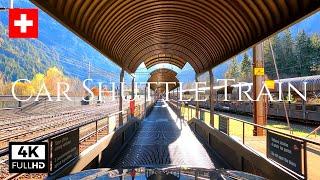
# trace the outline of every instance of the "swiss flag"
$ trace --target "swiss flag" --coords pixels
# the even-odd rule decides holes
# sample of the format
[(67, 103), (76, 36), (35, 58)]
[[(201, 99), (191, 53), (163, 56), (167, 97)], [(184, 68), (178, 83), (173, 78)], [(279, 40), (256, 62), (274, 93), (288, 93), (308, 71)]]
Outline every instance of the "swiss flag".
[(38, 38), (38, 9), (21, 9), (16, 8), (12, 9), (9, 9), (9, 38)]

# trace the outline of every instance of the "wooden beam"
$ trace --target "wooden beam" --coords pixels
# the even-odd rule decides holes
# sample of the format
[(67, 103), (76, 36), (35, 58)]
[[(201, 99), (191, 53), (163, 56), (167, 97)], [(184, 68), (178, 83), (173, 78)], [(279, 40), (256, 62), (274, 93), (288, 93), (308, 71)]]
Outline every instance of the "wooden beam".
[[(263, 43), (259, 43), (253, 47), (253, 95), (253, 99), (256, 100), (260, 91), (263, 86), (264, 81), (265, 77), (264, 73), (265, 72), (261, 73), (262, 68), (264, 72), (264, 62), (263, 47)], [(257, 124), (262, 125), (266, 125), (266, 119), (267, 121), (266, 114), (266, 97), (262, 95), (258, 101), (253, 101), (253, 115), (254, 123)], [(265, 131), (261, 128), (254, 127), (254, 130), (253, 135), (256, 136), (263, 136)], [(258, 72), (260, 68), (260, 73), (256, 73)]]

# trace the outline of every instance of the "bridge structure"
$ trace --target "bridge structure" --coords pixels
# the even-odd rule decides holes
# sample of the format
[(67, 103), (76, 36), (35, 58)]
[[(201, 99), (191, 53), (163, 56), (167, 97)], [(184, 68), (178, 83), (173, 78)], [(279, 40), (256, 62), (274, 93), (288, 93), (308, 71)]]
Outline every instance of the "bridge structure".
[[(157, 82), (149, 87), (153, 90), (151, 101), (147, 101), (146, 87), (144, 97), (134, 110), (125, 105), (121, 92), (114, 113), (107, 112), (104, 105), (97, 107), (102, 114), (88, 123), (77, 124), (38, 138), (31, 141), (48, 141), (50, 146), (54, 146), (55, 138), (76, 131), (80, 138), (72, 141), (79, 149), (62, 167), (53, 163), (47, 178), (55, 178), (96, 168), (121, 169), (133, 169), (142, 167), (157, 168), (180, 167), (179, 171), (188, 174), (188, 169), (200, 168), (190, 175), (194, 177), (206, 174), (204, 169), (228, 169), (251, 173), (270, 179), (319, 179), (320, 174), (317, 170), (317, 163), (320, 158), (320, 143), (267, 127), (266, 95), (259, 101), (251, 101), (252, 114), (251, 118), (220, 112), (215, 108), (217, 104), (215, 97), (217, 93), (214, 83), (213, 68), (251, 47), (253, 51), (253, 73), (264, 68), (263, 57), (263, 40), (318, 11), (320, 7), (320, 0), (262, 1), (234, 1), (214, 0), (202, 1), (180, 0), (169, 1), (165, 0), (137, 0), (133, 1), (117, 0), (104, 1), (62, 0), (30, 0), (36, 5), (120, 67), (119, 80), (123, 81), (124, 73), (135, 73), (140, 64), (144, 63), (148, 69), (164, 62), (182, 69), (188, 62), (196, 74), (194, 81), (199, 82), (199, 76), (205, 73), (209, 73), (209, 104), (207, 109), (200, 107), (200, 103), (187, 104), (179, 101), (179, 80), (175, 71), (165, 68), (157, 69), (150, 74), (148, 82)], [(265, 81), (264, 73), (254, 73), (252, 83), (252, 97), (256, 99)], [(135, 79), (132, 78), (132, 96), (135, 92)], [(280, 144), (284, 143), (290, 153), (283, 152), (283, 148)], [(50, 151), (50, 158), (53, 159), (58, 155)], [(167, 86), (158, 82), (172, 82)], [(166, 93), (170, 97), (168, 101), (163, 97)], [(82, 134), (83, 129), (90, 129)], [(1, 154), (7, 154), (4, 149)]]

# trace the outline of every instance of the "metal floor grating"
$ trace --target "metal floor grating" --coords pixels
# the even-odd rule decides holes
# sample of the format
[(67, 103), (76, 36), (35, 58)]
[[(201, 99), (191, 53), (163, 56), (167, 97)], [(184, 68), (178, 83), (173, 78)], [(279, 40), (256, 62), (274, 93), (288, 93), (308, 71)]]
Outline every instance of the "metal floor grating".
[(185, 122), (182, 122), (178, 119), (174, 119), (165, 102), (158, 101), (152, 112), (150, 114), (142, 123), (141, 127), (135, 136), (123, 152), (122, 152), (114, 163), (112, 168), (139, 167), (152, 167), (175, 166), (182, 166), (206, 168), (212, 168), (216, 167), (205, 149), (195, 136), (189, 127)]

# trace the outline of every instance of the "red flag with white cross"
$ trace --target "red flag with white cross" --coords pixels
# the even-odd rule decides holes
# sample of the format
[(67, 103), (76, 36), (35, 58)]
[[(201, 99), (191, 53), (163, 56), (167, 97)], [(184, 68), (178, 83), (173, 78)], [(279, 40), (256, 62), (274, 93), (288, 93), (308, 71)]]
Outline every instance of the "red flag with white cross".
[(23, 9), (16, 8), (12, 9), (9, 9), (9, 38), (38, 38), (38, 9)]

